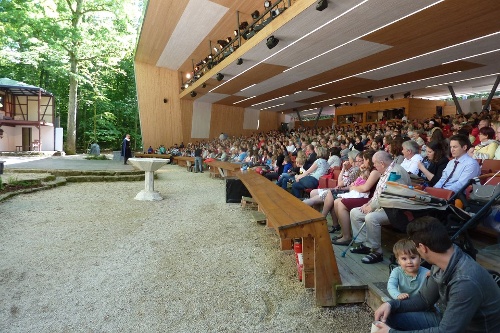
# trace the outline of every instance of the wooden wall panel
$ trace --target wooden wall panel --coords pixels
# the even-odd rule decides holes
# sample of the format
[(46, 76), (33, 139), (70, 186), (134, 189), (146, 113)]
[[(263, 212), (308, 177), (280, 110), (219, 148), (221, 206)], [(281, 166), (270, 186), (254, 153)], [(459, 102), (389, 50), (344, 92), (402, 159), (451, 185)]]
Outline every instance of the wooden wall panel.
[[(307, 128), (314, 128), (316, 122), (315, 120), (309, 121), (305, 121), (301, 124), (299, 120), (295, 121), (295, 127), (296, 129), (301, 126)], [(322, 128), (320, 127), (327, 128), (331, 128), (332, 124), (334, 119), (330, 118), (331, 119), (323, 119), (319, 120), (317, 124), (317, 128)]]
[(268, 132), (270, 131), (279, 129), (281, 124), (281, 113), (273, 111), (261, 111), (260, 114), (259, 121), (260, 119), (259, 126), (259, 130), (256, 132)]
[(243, 129), (244, 113), (244, 108), (216, 104), (212, 105), (212, 110), (210, 132), (210, 139), (217, 138), (222, 131), (230, 136), (250, 136), (255, 133), (266, 132), (278, 129), (280, 124), (279, 117), (279, 113), (268, 111), (261, 111), (259, 118), (259, 129), (254, 130), (248, 129)]
[[(162, 144), (168, 147), (176, 143), (180, 143), (185, 137), (186, 132), (190, 134), (190, 120), (187, 125), (183, 124), (184, 119), (190, 118), (189, 111), (189, 105), (190, 101), (183, 102), (181, 107), (178, 88), (178, 72), (138, 62), (135, 62), (135, 70), (138, 102), (140, 113), (141, 130), (143, 139), (143, 146), (146, 150), (148, 146), (157, 147)], [(186, 130), (185, 126), (189, 126), (189, 131)], [(164, 103), (165, 97), (169, 102)], [(191, 117), (192, 115), (192, 105), (191, 107)]]
[[(491, 110), (496, 110), (496, 111), (500, 110), (500, 98), (495, 98), (493, 99), (492, 99), (490, 104), (491, 108)], [(486, 102), (486, 101), (484, 98), (482, 101), (482, 105), (484, 106)]]
[(418, 99), (412, 98), (414, 99), (409, 99), (409, 116), (408, 114), (409, 119), (414, 119), (423, 120), (427, 118), (433, 117), (436, 113), (436, 106), (444, 106), (446, 102), (440, 101), (426, 100), (422, 99)]
[(228, 106), (217, 104), (212, 104), (212, 111), (210, 129), (210, 139), (215, 138), (219, 136), (222, 131), (230, 136), (239, 136), (243, 134), (244, 109), (240, 107)]

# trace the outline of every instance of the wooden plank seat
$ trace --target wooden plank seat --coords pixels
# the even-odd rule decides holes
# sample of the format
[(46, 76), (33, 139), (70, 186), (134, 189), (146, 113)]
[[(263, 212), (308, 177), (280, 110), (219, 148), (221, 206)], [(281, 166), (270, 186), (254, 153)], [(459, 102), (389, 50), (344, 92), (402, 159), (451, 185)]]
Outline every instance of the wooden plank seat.
[(241, 164), (228, 162), (224, 161), (213, 160), (205, 163), (210, 167), (210, 172), (214, 174), (217, 170), (219, 174), (222, 178), (237, 176), (236, 175), (236, 171), (237, 173), (241, 168)]
[(169, 154), (153, 154), (139, 153), (135, 153), (134, 156), (136, 158), (153, 158), (170, 159), (171, 157), (171, 155)]
[(186, 167), (189, 172), (190, 170), (190, 169), (194, 164), (194, 157), (188, 156), (175, 156), (173, 159), (174, 163), (180, 166)]
[(320, 306), (333, 306), (338, 304), (340, 298), (337, 294), (343, 290), (338, 289), (341, 281), (328, 230), (326, 218), (319, 212), (303, 203), (289, 192), (274, 184), (264, 177), (251, 170), (237, 172), (236, 176), (242, 181), (258, 205), (258, 209), (266, 215), (266, 225), (274, 229), (280, 237), (282, 250), (291, 250), (293, 239), (301, 238), (303, 250), (303, 283), (306, 288), (315, 288), (316, 298), (316, 304)]

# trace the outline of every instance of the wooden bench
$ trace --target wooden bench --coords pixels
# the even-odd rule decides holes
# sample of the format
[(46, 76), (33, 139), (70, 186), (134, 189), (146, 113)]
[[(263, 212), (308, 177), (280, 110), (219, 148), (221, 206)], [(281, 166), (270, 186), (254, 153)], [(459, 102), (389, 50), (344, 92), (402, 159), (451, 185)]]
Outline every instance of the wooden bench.
[(182, 166), (186, 167), (188, 171), (194, 164), (194, 159), (196, 158), (189, 156), (175, 156), (173, 159), (174, 163), (178, 165), (178, 166)]
[(328, 230), (326, 218), (319, 212), (303, 203), (287, 191), (275, 185), (267, 179), (253, 171), (249, 170), (235, 173), (237, 177), (242, 181), (258, 205), (258, 209), (265, 214), (267, 226), (275, 229), (280, 238), (282, 250), (291, 250), (293, 246), (293, 239), (301, 238), (303, 250), (303, 283), (306, 288), (315, 288), (316, 296), (316, 304), (320, 306), (333, 306), (339, 303), (339, 294), (343, 292), (339, 287), (341, 281)]
[(153, 154), (139, 153), (135, 153), (134, 156), (136, 158), (153, 158), (170, 159), (171, 157), (171, 155), (169, 154)]
[(214, 160), (215, 161), (210, 161), (205, 163), (210, 167), (211, 171), (211, 173), (215, 173), (217, 171), (222, 178), (231, 177), (232, 175), (232, 177), (236, 176), (236, 174), (241, 168), (241, 164), (222, 161)]

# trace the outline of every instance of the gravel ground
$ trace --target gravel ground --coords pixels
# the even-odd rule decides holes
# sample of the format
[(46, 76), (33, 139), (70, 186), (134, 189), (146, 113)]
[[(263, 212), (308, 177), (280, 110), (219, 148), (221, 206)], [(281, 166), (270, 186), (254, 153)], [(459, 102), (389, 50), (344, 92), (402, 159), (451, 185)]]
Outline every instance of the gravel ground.
[(250, 215), (237, 204), (226, 204), (223, 181), (210, 179), (207, 174), (192, 174), (176, 166), (164, 166), (154, 186), (166, 199), (156, 202), (142, 202), (133, 199), (143, 186), (143, 182), (91, 183), (75, 183), (49, 190), (18, 196), (0, 203), (0, 332), (357, 332), (368, 332), (372, 318), (371, 310), (365, 305), (340, 306), (333, 308), (316, 308), (313, 291), (305, 289), (297, 279), (294, 255), (280, 251), (278, 237), (271, 231), (250, 221)]

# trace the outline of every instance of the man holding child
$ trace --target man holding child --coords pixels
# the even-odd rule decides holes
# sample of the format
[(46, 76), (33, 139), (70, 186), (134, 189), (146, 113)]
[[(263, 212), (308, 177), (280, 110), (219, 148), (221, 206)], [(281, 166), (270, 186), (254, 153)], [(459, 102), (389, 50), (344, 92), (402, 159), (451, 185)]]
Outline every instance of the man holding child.
[[(422, 217), (409, 224), (407, 230), (409, 239), (413, 241), (416, 248), (421, 257), (432, 264), (431, 273), (417, 294), (406, 299), (395, 299), (381, 305), (375, 312), (376, 325), (379, 333), (404, 331), (421, 332), (471, 332), (492, 333), (500, 332), (500, 290), (490, 274), (457, 246), (452, 243), (445, 226), (437, 219), (433, 217)], [(441, 312), (433, 311), (432, 307), (438, 302), (443, 308)]]

